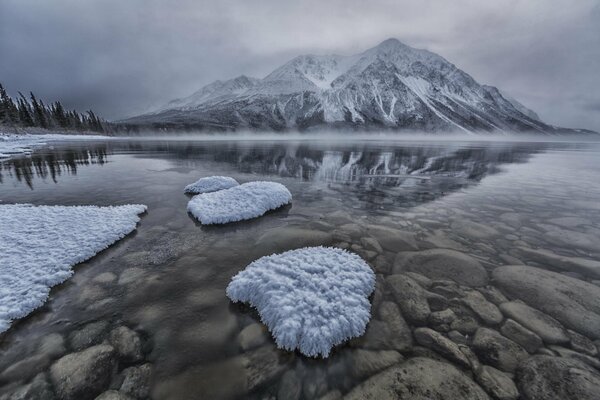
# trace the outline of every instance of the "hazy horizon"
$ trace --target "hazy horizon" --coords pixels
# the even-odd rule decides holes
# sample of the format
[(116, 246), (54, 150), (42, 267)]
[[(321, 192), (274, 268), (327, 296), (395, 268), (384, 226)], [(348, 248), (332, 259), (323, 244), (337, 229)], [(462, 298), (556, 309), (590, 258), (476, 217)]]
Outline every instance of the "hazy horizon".
[(507, 4), (488, 4), (467, 0), (451, 3), (427, 1), (417, 5), (403, 1), (378, 1), (367, 4), (355, 1), (332, 1), (325, 4), (311, 0), (296, 4), (262, 1), (251, 5), (240, 1), (205, 2), (179, 1), (176, 7), (156, 1), (88, 1), (59, 0), (49, 4), (25, 0), (0, 2), (0, 49), (4, 62), (0, 64), (0, 80), (11, 94), (32, 91), (46, 101), (60, 100), (69, 108), (92, 109), (110, 121), (146, 112), (175, 98), (187, 96), (214, 80), (231, 78), (242, 74), (260, 78), (295, 56), (302, 54), (355, 54), (393, 37), (411, 46), (430, 50), (449, 60), (481, 83), (496, 86), (539, 114), (543, 121), (559, 126), (600, 130), (600, 39), (600, 0), (583, 0), (574, 4), (563, 1), (512, 1)]

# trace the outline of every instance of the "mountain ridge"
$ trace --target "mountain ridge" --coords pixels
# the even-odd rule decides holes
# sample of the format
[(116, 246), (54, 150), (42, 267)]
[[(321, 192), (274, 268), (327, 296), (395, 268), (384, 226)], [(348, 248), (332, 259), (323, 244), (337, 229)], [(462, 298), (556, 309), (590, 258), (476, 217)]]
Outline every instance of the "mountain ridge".
[(455, 131), (470, 133), (479, 132), (510, 131), (547, 133), (588, 132), (555, 127), (542, 122), (536, 113), (493, 86), (479, 84), (475, 79), (442, 57), (430, 51), (413, 48), (395, 39), (388, 39), (374, 47), (356, 55), (300, 55), (277, 68), (262, 79), (242, 75), (225, 81), (218, 80), (203, 87), (188, 97), (171, 101), (156, 111), (120, 121), (123, 125), (168, 129), (198, 129), (215, 130), (262, 129), (280, 131), (343, 127), (360, 130), (381, 129), (434, 132)]

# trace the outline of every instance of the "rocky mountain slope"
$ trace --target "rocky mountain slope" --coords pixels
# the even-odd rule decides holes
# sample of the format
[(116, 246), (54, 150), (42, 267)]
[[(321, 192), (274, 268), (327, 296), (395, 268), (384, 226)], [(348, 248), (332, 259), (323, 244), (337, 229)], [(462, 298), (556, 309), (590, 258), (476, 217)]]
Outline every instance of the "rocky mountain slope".
[(305, 130), (319, 128), (388, 129), (397, 130), (471, 132), (511, 131), (556, 133), (563, 132), (585, 132), (554, 127), (541, 121), (537, 114), (492, 86), (481, 85), (469, 75), (438, 55), (431, 52), (410, 47), (395, 39), (390, 39), (360, 54), (350, 56), (330, 55), (300, 55), (261, 79), (242, 76), (226, 81), (217, 81), (202, 88), (187, 98), (174, 100), (154, 112), (121, 121), (125, 125), (160, 128), (179, 128), (225, 130), (246, 129), (264, 129), (280, 131), (290, 129)]

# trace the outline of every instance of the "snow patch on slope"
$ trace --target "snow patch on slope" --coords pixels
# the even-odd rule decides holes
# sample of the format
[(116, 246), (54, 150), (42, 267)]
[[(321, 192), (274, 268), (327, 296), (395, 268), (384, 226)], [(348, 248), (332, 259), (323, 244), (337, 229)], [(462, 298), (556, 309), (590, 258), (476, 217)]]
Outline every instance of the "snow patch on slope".
[(402, 82), (404, 84), (419, 97), (419, 99), (441, 119), (450, 124), (457, 127), (462, 130), (466, 132), (471, 133), (470, 131), (448, 118), (432, 105), (429, 99), (429, 95), (431, 88), (431, 84), (427, 81), (422, 78), (418, 77), (410, 76), (404, 76), (398, 75), (398, 77)]
[(248, 302), (258, 310), (262, 321), (269, 329), (274, 337), (278, 347), (292, 351), (298, 349), (302, 354), (313, 357), (321, 356), (327, 357), (333, 347), (351, 338), (363, 335), (370, 316), (370, 305), (368, 297), (374, 290), (375, 275), (367, 263), (358, 256), (342, 249), (322, 247), (309, 247), (263, 257), (253, 262), (233, 278), (226, 290), (228, 297), (234, 302)]
[(188, 185), (184, 189), (184, 193), (199, 194), (213, 192), (228, 189), (240, 185), (234, 178), (223, 176), (211, 176), (209, 177), (204, 177), (193, 183)]
[(17, 205), (0, 205), (0, 332), (7, 330), (13, 320), (24, 317), (44, 303), (47, 299), (51, 287), (63, 282), (73, 274), (72, 266), (87, 260), (133, 231), (140, 219), (138, 215), (146, 210), (146, 205), (129, 205), (110, 207), (84, 206), (36, 206), (16, 204)]
[(261, 216), (270, 210), (276, 209), (291, 202), (292, 196), (288, 189), (283, 185), (275, 182), (258, 181), (246, 183), (227, 189), (195, 196), (188, 203), (187, 210), (203, 224), (222, 224), (250, 219)]

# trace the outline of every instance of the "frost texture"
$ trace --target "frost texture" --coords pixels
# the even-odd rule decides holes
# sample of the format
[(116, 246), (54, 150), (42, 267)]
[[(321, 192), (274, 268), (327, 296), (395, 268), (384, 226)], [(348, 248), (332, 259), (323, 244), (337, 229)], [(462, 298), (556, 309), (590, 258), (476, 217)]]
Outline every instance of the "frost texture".
[(71, 267), (90, 258), (134, 230), (139, 219), (138, 215), (146, 210), (145, 205), (129, 205), (110, 207), (84, 206), (35, 206), (34, 205), (0, 205), (0, 332), (7, 330), (12, 320), (24, 317), (46, 301), (51, 287), (68, 279), (73, 273)]
[(227, 288), (227, 295), (234, 302), (248, 302), (258, 310), (262, 321), (266, 324), (274, 337), (278, 347), (292, 351), (297, 348), (303, 354), (313, 357), (320, 356), (327, 357), (332, 347), (352, 338), (363, 335), (370, 316), (370, 305), (368, 297), (374, 290), (375, 276), (368, 264), (358, 256), (342, 249), (323, 247), (309, 247), (263, 257), (253, 262), (233, 278)]
[(275, 182), (257, 181), (242, 184), (229, 189), (195, 196), (189, 201), (187, 210), (203, 224), (222, 224), (255, 218), (260, 216), (270, 210), (276, 209), (292, 201), (292, 195), (284, 185)]
[(185, 193), (199, 194), (213, 192), (217, 191), (231, 188), (240, 184), (233, 178), (222, 176), (211, 176), (209, 177), (205, 177), (200, 179), (194, 183), (186, 186), (184, 190)]

